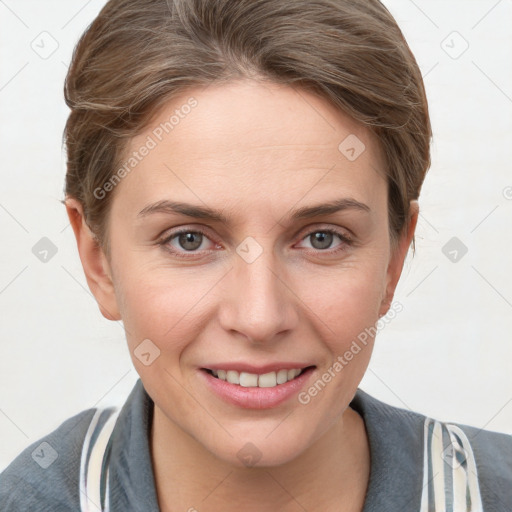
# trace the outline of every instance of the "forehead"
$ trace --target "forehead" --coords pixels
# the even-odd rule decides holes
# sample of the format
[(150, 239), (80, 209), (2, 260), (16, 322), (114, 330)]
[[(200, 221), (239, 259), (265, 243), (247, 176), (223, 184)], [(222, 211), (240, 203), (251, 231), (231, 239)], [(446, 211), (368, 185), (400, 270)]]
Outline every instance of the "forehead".
[(374, 193), (383, 180), (383, 166), (378, 141), (372, 132), (335, 108), (323, 98), (301, 89), (282, 85), (245, 80), (221, 85), (211, 85), (205, 88), (192, 88), (169, 101), (158, 113), (146, 129), (131, 141), (127, 157), (145, 146), (150, 148), (118, 187), (125, 191), (115, 191), (135, 202), (162, 199), (162, 194), (180, 191), (192, 199), (195, 192), (205, 194), (221, 191), (235, 201), (238, 196), (244, 202), (250, 190), (253, 198), (278, 196), (285, 193), (299, 196), (309, 190), (310, 195), (320, 198), (333, 187), (341, 187), (354, 196)]

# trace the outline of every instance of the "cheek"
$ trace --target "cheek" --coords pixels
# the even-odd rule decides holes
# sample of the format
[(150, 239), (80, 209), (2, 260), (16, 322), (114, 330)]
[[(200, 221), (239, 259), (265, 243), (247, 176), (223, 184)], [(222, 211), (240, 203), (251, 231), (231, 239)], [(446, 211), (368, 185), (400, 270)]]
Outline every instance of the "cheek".
[(357, 336), (360, 331), (373, 324), (378, 320), (380, 305), (385, 294), (387, 279), (385, 260), (381, 256), (376, 254), (374, 258), (368, 258), (364, 265), (361, 260), (352, 262), (339, 269), (332, 268), (325, 272), (317, 273), (313, 276), (307, 276), (302, 282), (301, 288), (298, 294), (318, 317), (318, 321), (324, 322), (326, 326), (330, 328), (330, 338), (346, 340), (352, 336)]
[[(126, 332), (126, 338), (133, 365), (152, 397), (159, 397), (162, 390), (177, 390), (177, 381), (181, 380), (180, 360), (187, 347), (198, 335), (196, 323), (186, 316), (192, 307), (184, 294), (170, 286), (164, 286), (162, 282), (153, 282), (152, 277), (139, 274), (136, 278), (132, 277), (123, 283), (124, 307), (122, 314), (123, 322)], [(166, 397), (160, 397), (159, 402), (164, 403)], [(176, 398), (180, 403), (183, 398)]]
[(205, 303), (204, 299), (211, 287), (210, 280), (194, 276), (188, 272), (173, 272), (137, 266), (137, 270), (129, 270), (125, 268), (123, 278), (118, 287), (118, 293), (122, 306), (121, 314), (127, 333), (128, 344), (132, 350), (144, 339), (150, 339), (163, 351), (172, 346), (172, 354), (177, 353), (192, 339), (197, 336), (201, 322), (197, 320)]

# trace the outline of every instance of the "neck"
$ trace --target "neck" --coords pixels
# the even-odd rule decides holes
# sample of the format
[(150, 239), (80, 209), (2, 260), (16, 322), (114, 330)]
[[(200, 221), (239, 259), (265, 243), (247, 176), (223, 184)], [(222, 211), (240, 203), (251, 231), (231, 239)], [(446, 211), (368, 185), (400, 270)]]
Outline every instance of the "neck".
[(218, 458), (166, 417), (155, 403), (150, 440), (156, 489), (161, 512), (169, 512), (179, 510), (194, 512), (207, 512), (211, 511), (238, 512), (241, 508), (248, 512), (260, 512), (278, 509), (284, 511), (307, 510), (311, 512), (362, 512), (370, 471), (370, 459), (368, 439), (362, 418), (349, 407), (330, 429), (293, 460), (279, 466), (261, 467), (242, 467), (234, 466)]

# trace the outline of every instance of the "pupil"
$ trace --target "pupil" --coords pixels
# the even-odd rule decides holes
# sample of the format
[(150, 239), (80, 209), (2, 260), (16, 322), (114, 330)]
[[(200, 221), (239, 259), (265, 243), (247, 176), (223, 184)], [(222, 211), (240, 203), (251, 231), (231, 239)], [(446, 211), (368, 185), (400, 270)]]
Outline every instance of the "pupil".
[[(202, 238), (202, 233), (182, 233), (179, 238), (179, 242), (182, 247), (187, 250), (194, 250), (201, 246)], [(193, 240), (197, 237), (198, 240), (195, 241)]]
[[(313, 235), (314, 236), (313, 241), (315, 243), (311, 244), (316, 248), (319, 249), (323, 249), (327, 248), (331, 245), (332, 241), (332, 236), (334, 236), (330, 233), (322, 232), (318, 232)], [(320, 242), (320, 246), (315, 246), (316, 242)]]

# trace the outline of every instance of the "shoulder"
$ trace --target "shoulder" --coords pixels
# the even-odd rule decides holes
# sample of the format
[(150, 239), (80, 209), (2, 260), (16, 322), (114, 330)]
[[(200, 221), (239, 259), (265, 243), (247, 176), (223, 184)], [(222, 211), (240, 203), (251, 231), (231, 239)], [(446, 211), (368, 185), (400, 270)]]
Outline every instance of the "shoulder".
[(403, 408), (390, 405), (383, 402), (358, 389), (355, 399), (352, 403), (363, 416), (373, 420), (381, 420), (379, 428), (396, 431), (399, 437), (408, 433), (425, 439), (427, 427), (433, 429), (435, 425), (455, 433), (461, 431), (480, 461), (485, 465), (491, 461), (493, 466), (501, 465), (501, 469), (508, 471), (512, 474), (512, 435), (483, 429), (464, 424), (431, 418), (420, 413)]
[[(488, 510), (510, 510), (512, 506), (512, 435), (481, 429), (471, 426), (460, 424), (452, 424), (465, 434), (469, 449), (463, 452), (462, 456), (463, 460), (472, 456), (475, 461), (475, 471), (477, 475), (483, 500), (488, 506)], [(467, 451), (473, 452), (468, 455)]]
[[(512, 475), (512, 435), (488, 430), (480, 429), (476, 427), (462, 424), (454, 424), (465, 433), (475, 453), (483, 462), (492, 462), (493, 465), (501, 464), (503, 470), (508, 470)], [(485, 461), (486, 458), (491, 460)]]
[[(491, 476), (499, 480), (507, 479), (508, 486), (512, 488), (512, 435), (484, 429), (460, 423), (431, 418), (419, 413), (406, 410), (379, 402), (379, 406), (386, 410), (387, 414), (395, 419), (394, 427), (400, 431), (412, 427), (423, 437), (424, 443), (431, 437), (440, 436), (442, 445), (446, 451), (443, 451), (443, 458), (448, 459), (452, 455), (454, 445), (459, 445), (462, 451), (457, 458), (463, 465), (465, 458), (471, 456), (475, 459), (479, 476), (486, 477)], [(397, 423), (402, 423), (402, 428), (397, 427)]]
[(0, 475), (0, 511), (5, 512), (29, 511), (34, 512), (51, 510), (55, 512), (66, 512), (79, 509), (80, 498), (79, 493), (80, 460), (84, 439), (92, 419), (97, 409), (92, 408), (81, 412), (65, 421), (53, 431), (30, 445), (20, 453)]
[[(430, 418), (420, 413), (387, 404), (358, 389), (354, 405), (372, 425), (367, 424), (367, 428), (380, 442), (394, 447), (394, 451), (402, 451), (400, 462), (408, 462), (410, 470), (422, 468), (422, 489), (432, 486), (434, 493), (443, 493), (464, 481), (468, 492), (474, 499), (482, 502), (485, 511), (495, 511), (512, 510), (512, 436), (459, 423)], [(387, 454), (394, 453), (388, 449)]]

